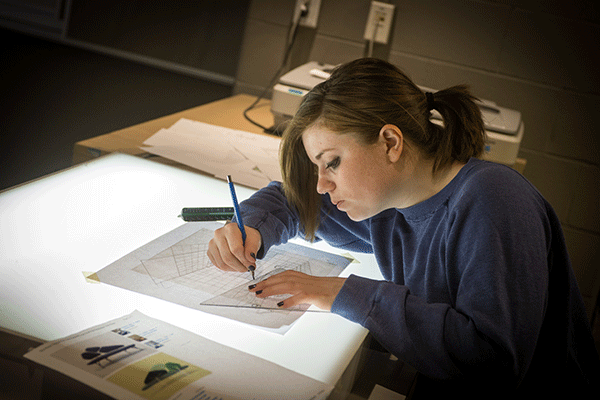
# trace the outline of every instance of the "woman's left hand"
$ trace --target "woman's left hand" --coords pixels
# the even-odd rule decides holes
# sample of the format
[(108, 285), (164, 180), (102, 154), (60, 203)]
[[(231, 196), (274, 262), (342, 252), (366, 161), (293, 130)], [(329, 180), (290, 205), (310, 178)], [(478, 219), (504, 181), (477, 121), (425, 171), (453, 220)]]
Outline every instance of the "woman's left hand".
[(296, 271), (289, 270), (269, 277), (254, 285), (249, 285), (249, 290), (255, 293), (257, 297), (264, 298), (275, 295), (280, 295), (289, 294), (292, 296), (277, 304), (280, 308), (287, 308), (301, 304), (311, 304), (316, 306), (323, 310), (330, 311), (334, 300), (345, 282), (345, 278), (333, 277), (318, 277), (309, 275)]

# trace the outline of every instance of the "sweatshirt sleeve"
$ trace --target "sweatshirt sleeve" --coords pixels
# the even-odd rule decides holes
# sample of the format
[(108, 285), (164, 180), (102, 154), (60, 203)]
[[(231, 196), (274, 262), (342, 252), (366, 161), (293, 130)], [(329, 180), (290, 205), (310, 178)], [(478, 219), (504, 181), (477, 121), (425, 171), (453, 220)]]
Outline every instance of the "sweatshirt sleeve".
[(244, 224), (250, 227), (257, 229), (261, 234), (263, 247), (257, 256), (262, 259), (271, 247), (287, 242), (299, 234), (299, 220), (297, 214), (287, 201), (280, 183), (274, 181), (254, 194), (248, 199), (240, 203), (240, 210), (243, 216)]
[[(240, 204), (245, 225), (255, 228), (261, 233), (263, 244), (262, 252), (258, 254), (259, 259), (265, 255), (271, 247), (285, 243), (296, 236), (305, 237), (296, 210), (290, 205), (285, 197), (280, 181), (271, 183)], [(330, 245), (352, 251), (373, 252), (370, 243), (369, 221), (358, 223), (349, 219), (345, 213), (341, 212), (331, 205), (327, 195), (323, 197), (323, 206), (319, 228), (316, 234), (316, 240), (324, 240)]]

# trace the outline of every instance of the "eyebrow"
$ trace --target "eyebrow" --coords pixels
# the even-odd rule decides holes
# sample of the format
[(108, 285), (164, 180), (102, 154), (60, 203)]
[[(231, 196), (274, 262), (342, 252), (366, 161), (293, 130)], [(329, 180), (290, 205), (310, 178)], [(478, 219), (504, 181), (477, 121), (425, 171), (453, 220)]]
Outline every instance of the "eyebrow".
[(335, 150), (332, 148), (327, 148), (329, 149), (325, 149), (315, 156), (316, 161), (317, 160), (321, 160), (320, 159), (324, 153), (330, 151)]

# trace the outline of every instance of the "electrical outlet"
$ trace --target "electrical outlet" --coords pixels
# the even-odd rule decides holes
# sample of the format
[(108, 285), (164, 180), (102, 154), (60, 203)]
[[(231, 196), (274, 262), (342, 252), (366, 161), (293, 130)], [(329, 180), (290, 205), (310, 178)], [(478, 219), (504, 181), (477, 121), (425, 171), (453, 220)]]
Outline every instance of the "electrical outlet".
[(303, 5), (307, 10), (307, 15), (301, 18), (298, 25), (312, 28), (316, 28), (321, 4), (321, 0), (297, 0), (294, 12), (294, 20), (301, 12)]
[(372, 1), (370, 10), (365, 29), (364, 36), (365, 40), (373, 41), (378, 43), (387, 44), (388, 42), (395, 7), (394, 5), (377, 1)]

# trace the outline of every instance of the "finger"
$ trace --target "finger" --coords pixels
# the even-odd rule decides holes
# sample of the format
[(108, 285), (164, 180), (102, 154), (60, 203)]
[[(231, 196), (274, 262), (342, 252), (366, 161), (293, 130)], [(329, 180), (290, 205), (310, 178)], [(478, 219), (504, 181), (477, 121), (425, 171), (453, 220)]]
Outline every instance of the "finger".
[(207, 255), (212, 264), (218, 268), (224, 271), (236, 271), (222, 260), (220, 253), (213, 239), (209, 243), (209, 248), (207, 251)]
[(260, 249), (262, 245), (262, 238), (259, 231), (255, 229), (246, 226), (245, 228), (247, 233), (247, 236), (245, 244), (245, 258), (249, 261), (250, 265), (256, 266), (256, 255)]
[(268, 281), (263, 281), (262, 284), (257, 284), (256, 288), (252, 290), (257, 296), (257, 297), (264, 298), (272, 296), (288, 294), (295, 295), (301, 293), (301, 286), (294, 282), (286, 281), (282, 281), (270, 280)]
[(247, 267), (233, 254), (229, 250), (228, 248), (223, 248), (223, 251), (220, 252), (220, 256), (223, 261), (223, 264), (227, 266), (221, 269), (232, 271), (243, 272), (248, 272)]
[[(260, 247), (260, 243), (257, 247), (255, 243), (260, 242), (260, 233), (253, 228), (245, 227), (247, 235), (245, 243), (242, 238), (242, 234), (237, 224), (229, 223), (222, 228), (225, 229), (228, 247), (231, 254), (236, 257), (238, 262), (235, 266), (236, 270), (242, 272), (255, 269), (255, 262), (256, 256), (253, 257), (249, 254), (255, 254)], [(244, 268), (240, 270), (239, 265), (242, 265)]]
[(309, 305), (313, 305), (324, 311), (331, 311), (333, 300), (323, 296), (301, 293), (302, 294), (293, 295), (285, 299), (278, 302), (277, 307), (284, 309), (290, 308), (301, 305), (305, 304)]
[(286, 309), (304, 304), (311, 304), (311, 302), (307, 300), (305, 296), (297, 295), (293, 296), (291, 296), (277, 303), (277, 306), (282, 309)]
[[(212, 256), (215, 261), (214, 264), (220, 269), (227, 271), (232, 271), (245, 272), (247, 269), (234, 254), (231, 253), (228, 238), (220, 233), (216, 233), (209, 243), (209, 249), (212, 249)], [(211, 242), (213, 243), (211, 247)]]
[[(268, 277), (261, 281), (251, 285), (248, 287), (251, 292), (264, 291), (265, 289), (269, 289), (269, 293), (273, 291), (273, 287), (278, 286), (276, 285), (289, 284), (293, 279), (306, 274), (304, 274), (296, 271), (288, 270)], [(280, 287), (279, 291), (280, 290), (285, 290)], [(281, 293), (272, 293), (275, 294), (283, 294)]]

